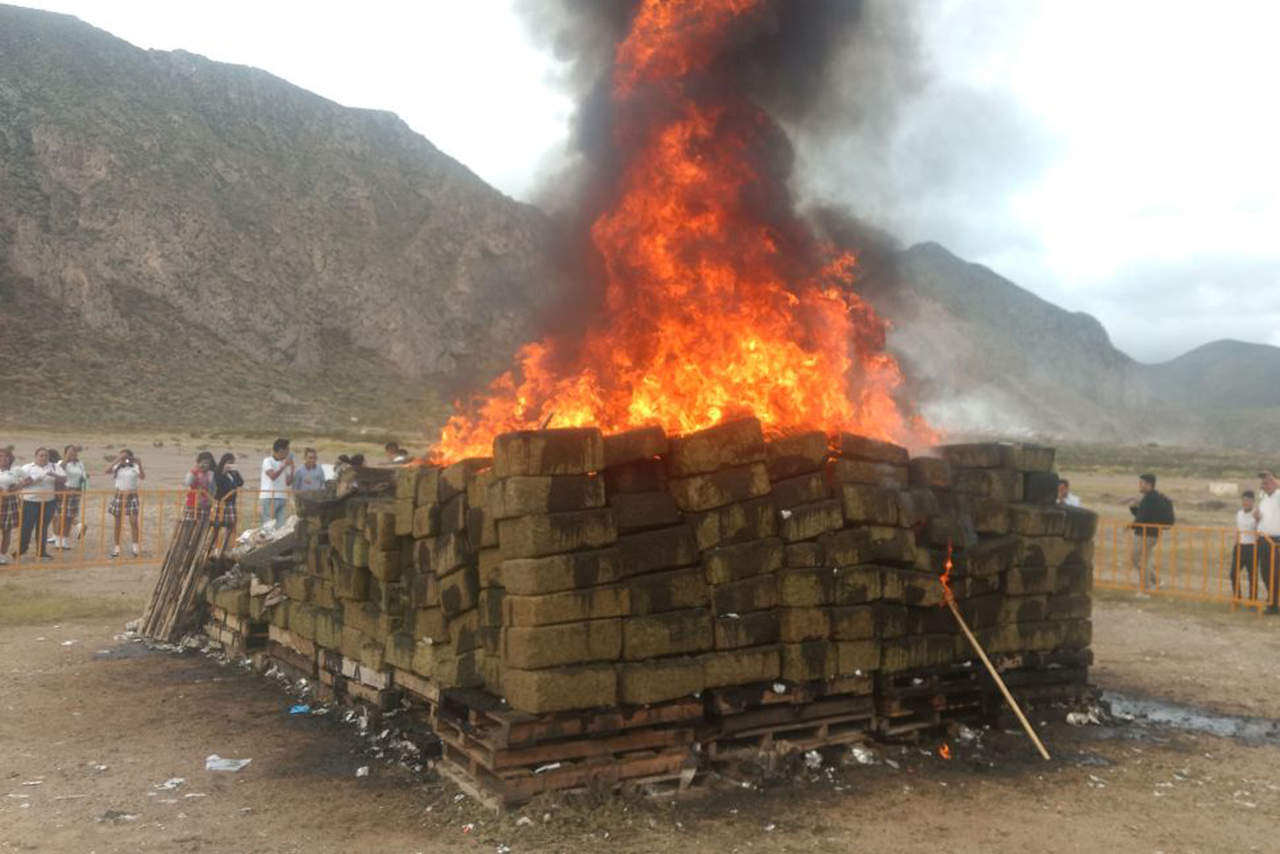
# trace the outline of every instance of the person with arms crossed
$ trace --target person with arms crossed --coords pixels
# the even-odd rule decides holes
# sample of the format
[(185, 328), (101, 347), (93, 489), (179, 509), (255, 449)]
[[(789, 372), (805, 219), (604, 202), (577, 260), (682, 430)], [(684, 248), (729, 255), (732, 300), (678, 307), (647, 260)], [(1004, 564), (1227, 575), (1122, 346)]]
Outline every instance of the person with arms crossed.
[(1156, 570), (1156, 549), (1159, 542), (1160, 527), (1174, 524), (1173, 506), (1171, 501), (1156, 489), (1156, 478), (1154, 474), (1145, 473), (1140, 475), (1138, 485), (1140, 497), (1131, 502), (1130, 510), (1134, 518), (1132, 524), (1134, 535), (1130, 562), (1139, 575), (1140, 590), (1159, 588), (1160, 582)]
[(62, 477), (62, 473), (55, 463), (50, 462), (48, 448), (38, 448), (33, 461), (22, 468), (22, 516), (19, 555), (26, 554), (34, 535), (37, 542), (37, 552), (41, 558), (51, 558), (45, 540), (56, 510), (56, 481)]

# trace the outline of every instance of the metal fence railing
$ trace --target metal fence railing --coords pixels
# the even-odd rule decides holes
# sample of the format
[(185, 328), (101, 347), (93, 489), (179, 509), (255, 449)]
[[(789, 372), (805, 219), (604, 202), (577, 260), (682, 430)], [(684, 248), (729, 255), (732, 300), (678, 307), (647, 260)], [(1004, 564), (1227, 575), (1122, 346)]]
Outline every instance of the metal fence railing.
[[(258, 492), (242, 489), (220, 503), (183, 487), (177, 489), (144, 489), (125, 495), (112, 490), (88, 490), (57, 492), (51, 507), (23, 500), (20, 493), (9, 493), (0, 499), (8, 501), (0, 510), (0, 535), (9, 528), (8, 547), (4, 550), (10, 561), (1, 570), (19, 567), (69, 568), (99, 566), (115, 561), (139, 564), (160, 564), (174, 530), (185, 514), (209, 514), (233, 539), (242, 530), (260, 525), (261, 510)], [(26, 551), (22, 550), (24, 527), (28, 528)], [(221, 533), (219, 543), (228, 535)]]
[(1260, 612), (1267, 606), (1276, 604), (1277, 584), (1280, 579), (1280, 540), (1258, 533), (1253, 544), (1242, 542), (1242, 536), (1233, 528), (1185, 525), (1164, 526), (1140, 525), (1105, 519), (1100, 521), (1095, 541), (1094, 574), (1095, 586), (1191, 600), (1228, 603), (1233, 607), (1255, 608)]

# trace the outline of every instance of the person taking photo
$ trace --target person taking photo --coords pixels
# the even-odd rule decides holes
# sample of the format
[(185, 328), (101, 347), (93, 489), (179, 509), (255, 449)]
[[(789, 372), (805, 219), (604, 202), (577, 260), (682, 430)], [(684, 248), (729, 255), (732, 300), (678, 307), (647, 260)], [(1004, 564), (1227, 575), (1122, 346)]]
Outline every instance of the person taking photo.
[(140, 460), (128, 449), (124, 449), (106, 469), (105, 473), (113, 477), (115, 492), (108, 506), (108, 513), (114, 517), (114, 544), (110, 556), (114, 558), (119, 556), (123, 521), (126, 516), (129, 520), (132, 538), (131, 547), (132, 555), (136, 557), (140, 554), (139, 518), (140, 506), (138, 493), (140, 482), (146, 476)]

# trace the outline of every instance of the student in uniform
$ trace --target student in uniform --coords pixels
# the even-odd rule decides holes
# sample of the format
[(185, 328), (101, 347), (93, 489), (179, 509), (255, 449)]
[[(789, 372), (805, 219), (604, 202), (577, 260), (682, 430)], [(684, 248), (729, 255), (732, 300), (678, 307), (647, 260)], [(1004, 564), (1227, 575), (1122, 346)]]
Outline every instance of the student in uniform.
[(214, 471), (215, 463), (212, 453), (208, 451), (203, 451), (198, 454), (195, 465), (184, 478), (184, 485), (188, 488), (184, 513), (184, 518), (190, 520), (207, 517), (212, 509), (214, 490)]
[(1268, 590), (1269, 596), (1265, 613), (1269, 615), (1280, 615), (1280, 488), (1273, 470), (1264, 470), (1259, 473), (1261, 487), (1255, 503), (1254, 516), (1257, 521), (1257, 539), (1256, 550), (1259, 576)]
[(1256, 582), (1254, 573), (1258, 523), (1254, 514), (1255, 492), (1247, 490), (1241, 494), (1241, 508), (1236, 515), (1237, 541), (1233, 549), (1230, 577), (1232, 587), (1233, 597), (1240, 597), (1238, 576), (1242, 575), (1249, 580), (1249, 598), (1254, 599)]
[(50, 527), (56, 508), (56, 481), (62, 475), (56, 464), (50, 462), (48, 449), (40, 448), (36, 451), (33, 462), (22, 467), (22, 515), (19, 554), (26, 554), (33, 538), (37, 541), (37, 552), (41, 558), (51, 559), (44, 538)]
[(115, 518), (114, 527), (114, 545), (110, 556), (114, 558), (120, 556), (120, 545), (123, 520), (127, 516), (129, 520), (132, 537), (131, 549), (133, 556), (137, 557), (140, 553), (139, 538), (139, 519), (140, 507), (138, 493), (140, 481), (145, 479), (145, 472), (139, 459), (134, 456), (130, 450), (124, 449), (106, 469), (105, 473), (113, 477), (115, 492), (108, 507), (108, 512)]
[(13, 453), (8, 447), (0, 447), (0, 565), (8, 565), (12, 529), (18, 524), (20, 515), (18, 489), (21, 479), (19, 473), (13, 469), (14, 457)]
[(55, 518), (53, 542), (56, 548), (66, 550), (71, 548), (71, 540), (76, 537), (83, 528), (79, 521), (83, 492), (87, 488), (88, 476), (84, 465), (79, 459), (79, 446), (69, 445), (64, 448), (61, 466), (65, 476), (65, 482), (61, 491), (59, 507)]
[(214, 547), (221, 554), (225, 554), (235, 541), (238, 522), (238, 512), (237, 507), (238, 491), (245, 484), (235, 465), (236, 457), (231, 453), (225, 453), (219, 460), (214, 470), (214, 494), (218, 503), (214, 523), (215, 532)]

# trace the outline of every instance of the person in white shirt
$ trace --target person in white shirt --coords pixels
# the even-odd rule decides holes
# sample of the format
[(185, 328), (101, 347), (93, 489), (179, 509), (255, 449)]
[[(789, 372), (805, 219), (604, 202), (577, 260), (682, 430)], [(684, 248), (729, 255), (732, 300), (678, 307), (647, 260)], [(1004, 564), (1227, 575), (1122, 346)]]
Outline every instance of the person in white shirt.
[(0, 447), (0, 565), (8, 565), (12, 529), (18, 524), (20, 515), (19, 500), (17, 492), (20, 481), (20, 474), (13, 469), (14, 455), (8, 447)]
[(62, 475), (56, 465), (50, 462), (48, 448), (38, 448), (33, 461), (21, 468), (22, 478), (21, 482), (22, 512), (19, 555), (26, 554), (34, 535), (37, 542), (39, 558), (52, 559), (46, 547), (45, 534), (50, 528), (56, 506), (56, 479)]
[(1268, 605), (1265, 612), (1269, 615), (1280, 614), (1280, 547), (1280, 490), (1274, 470), (1264, 470), (1259, 473), (1261, 485), (1260, 493), (1256, 498), (1254, 517), (1257, 521), (1257, 531), (1259, 535), (1256, 546), (1258, 573), (1269, 593)]
[(138, 491), (140, 482), (146, 476), (140, 460), (128, 449), (124, 449), (106, 469), (105, 473), (113, 477), (115, 491), (107, 510), (114, 518), (114, 544), (110, 557), (119, 557), (123, 519), (128, 516), (132, 537), (131, 549), (133, 556), (137, 557), (140, 553), (139, 519), (140, 507)]
[(71, 548), (71, 539), (77, 536), (83, 528), (79, 521), (82, 493), (87, 488), (88, 476), (85, 468), (78, 456), (80, 448), (75, 445), (68, 445), (64, 450), (60, 466), (65, 476), (65, 481), (60, 492), (58, 509), (54, 521), (54, 533), (51, 541), (59, 549), (66, 550)]
[(1239, 598), (1240, 594), (1238, 577), (1242, 572), (1249, 580), (1249, 599), (1254, 599), (1256, 584), (1256, 571), (1255, 555), (1257, 536), (1257, 520), (1254, 515), (1255, 493), (1246, 489), (1241, 496), (1241, 508), (1236, 514), (1237, 541), (1233, 549), (1230, 575), (1233, 597)]
[(1057, 495), (1057, 504), (1062, 506), (1081, 507), (1081, 501), (1077, 496), (1070, 492), (1070, 485), (1068, 480), (1064, 478), (1059, 480)]
[(279, 438), (273, 444), (272, 454), (263, 459), (261, 470), (260, 489), (261, 523), (264, 527), (272, 520), (277, 528), (284, 526), (287, 516), (287, 508), (294, 476), (294, 459), (289, 450), (289, 439)]

